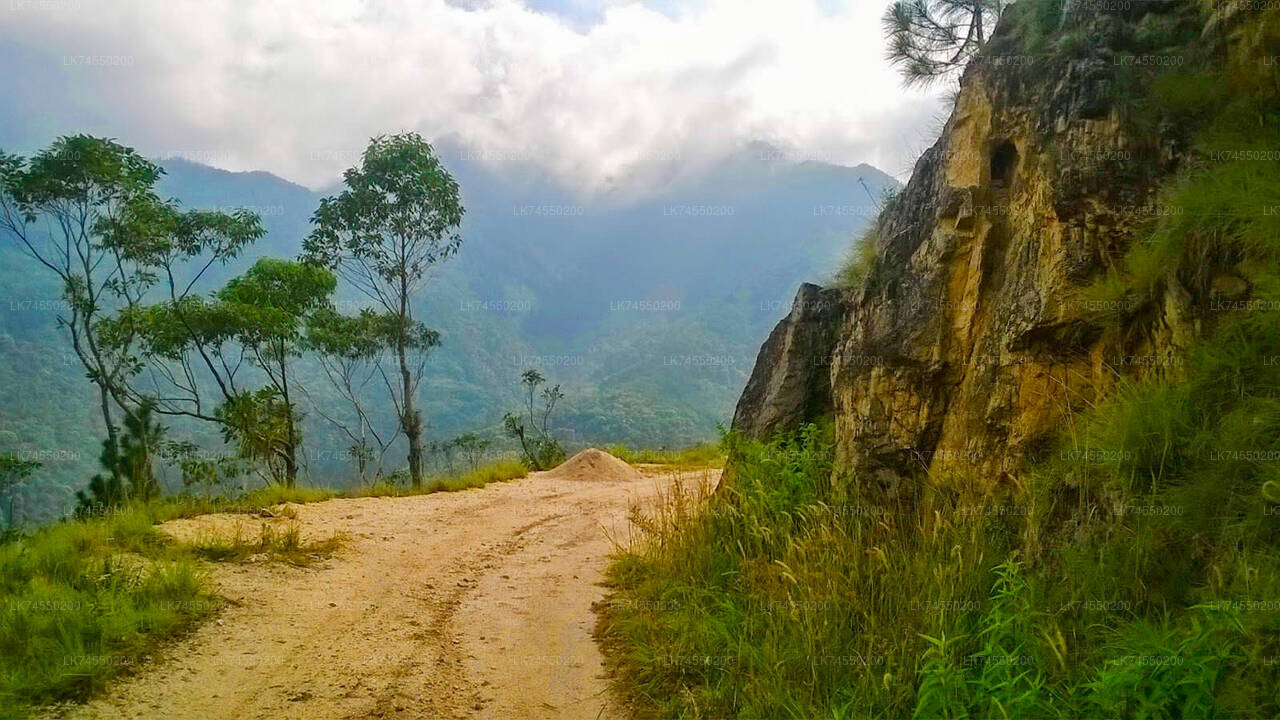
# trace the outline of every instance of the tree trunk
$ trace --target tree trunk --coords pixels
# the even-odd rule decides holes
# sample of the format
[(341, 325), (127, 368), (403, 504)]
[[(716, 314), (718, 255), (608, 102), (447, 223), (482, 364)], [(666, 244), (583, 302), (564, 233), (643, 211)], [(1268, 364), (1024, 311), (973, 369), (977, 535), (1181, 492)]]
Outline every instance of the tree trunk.
[(297, 435), (293, 407), (290, 397), (284, 349), (280, 348), (280, 365), (282, 396), (287, 416), (287, 444), (285, 458), (285, 476), (286, 487), (291, 489), (296, 487), (297, 475)]
[[(110, 406), (111, 401), (110, 394), (105, 384), (99, 381), (100, 401), (101, 412), (106, 426), (107, 435), (112, 447), (119, 450), (119, 441), (117, 429), (113, 422)], [(118, 474), (115, 468), (108, 468), (113, 476)]]
[(402, 412), (401, 425), (409, 445), (408, 461), (411, 478), (412, 488), (418, 490), (422, 485), (422, 452), (420, 415), (413, 405), (413, 380), (407, 357), (407, 343), (411, 317), (409, 306), (409, 290), (406, 269), (402, 264), (401, 269), (399, 295), (399, 319), (400, 323), (397, 341), (397, 350), (402, 382)]
[(412, 375), (408, 365), (405, 345), (402, 339), (398, 346), (398, 352), (402, 382), (403, 402), (403, 415), (401, 421), (409, 446), (408, 462), (413, 489), (420, 489), (422, 484), (422, 456), (420, 415), (414, 407), (412, 395)]

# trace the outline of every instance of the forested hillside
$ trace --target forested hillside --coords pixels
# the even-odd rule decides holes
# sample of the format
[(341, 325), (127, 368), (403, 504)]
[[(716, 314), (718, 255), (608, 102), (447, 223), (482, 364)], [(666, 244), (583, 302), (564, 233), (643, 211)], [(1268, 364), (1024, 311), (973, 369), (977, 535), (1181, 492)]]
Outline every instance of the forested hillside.
[[(491, 168), (461, 150), (441, 150), (446, 164), (460, 184), (466, 213), (459, 256), (438, 268), (415, 314), (441, 334), (442, 345), (432, 353), (421, 394), (431, 442), (445, 441), (473, 430), (502, 446), (501, 415), (520, 405), (520, 372), (533, 367), (566, 391), (555, 432), (569, 445), (618, 441), (648, 446), (683, 445), (711, 438), (728, 418), (766, 329), (788, 310), (794, 284), (826, 275), (896, 182), (876, 169), (790, 162), (770, 147), (748, 147), (697, 178), (684, 178), (639, 197), (582, 197), (528, 170)], [(0, 338), (6, 359), (0, 379), (0, 450), (42, 462), (43, 468), (17, 493), (18, 516), (42, 520), (65, 511), (98, 465), (102, 428), (92, 409), (93, 389), (56, 325), (62, 304), (58, 283), (6, 240), (0, 248), (5, 313), (0, 313)], [(264, 256), (295, 257), (322, 195), (264, 172), (232, 173), (170, 157), (158, 189), (189, 208), (221, 210), (247, 209), (259, 215), (267, 234), (228, 266), (213, 268), (202, 281), (213, 289)], [(304, 404), (304, 463), (310, 479), (340, 486), (352, 480), (351, 460), (334, 449), (347, 445), (331, 424)], [(334, 399), (320, 369), (304, 357), (298, 372), (310, 399)], [(177, 423), (175, 434), (216, 453), (222, 442), (209, 429)], [(364, 302), (349, 291), (340, 291), (339, 306), (350, 311)], [(394, 426), (393, 410), (385, 404), (375, 409), (375, 421)]]

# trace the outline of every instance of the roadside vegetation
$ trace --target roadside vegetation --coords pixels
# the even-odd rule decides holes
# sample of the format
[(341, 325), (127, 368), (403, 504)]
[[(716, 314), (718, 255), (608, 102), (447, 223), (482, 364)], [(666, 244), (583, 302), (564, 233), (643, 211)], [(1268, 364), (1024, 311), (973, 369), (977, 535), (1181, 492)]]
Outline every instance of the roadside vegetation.
[(323, 489), (273, 485), (234, 497), (178, 495), (125, 503), (104, 511), (56, 523), (26, 535), (12, 533), (0, 547), (0, 718), (24, 718), (42, 704), (89, 698), (111, 678), (139, 667), (163, 643), (186, 632), (223, 606), (209, 579), (207, 562), (240, 562), (252, 557), (304, 567), (328, 557), (342, 545), (341, 536), (305, 542), (296, 523), (275, 527), (264, 524), (258, 532), (175, 541), (157, 528), (160, 522), (212, 513), (242, 513), (288, 520), (293, 516), (289, 504), (316, 502), (342, 497), (401, 496), (461, 490), (525, 476), (524, 466), (515, 460), (498, 461), (456, 476), (429, 478), (416, 491), (406, 470), (402, 481), (373, 484), (343, 494)]
[[(733, 481), (715, 497), (677, 496), (643, 520), (644, 540), (616, 559), (609, 576), (613, 591), (598, 627), (619, 689), (641, 717), (958, 718), (1274, 717), (1280, 715), (1280, 328), (1280, 212), (1280, 166), (1271, 156), (1280, 144), (1280, 91), (1274, 63), (1259, 62), (1258, 48), (1275, 47), (1280, 27), (1274, 7), (1227, 16), (1206, 2), (1214, 32), (1232, 36), (1228, 57), (1206, 58), (1187, 45), (1188, 66), (1131, 78), (1125, 95), (1137, 115), (1175, 114), (1193, 139), (1192, 162), (1168, 184), (1148, 225), (1114, 270), (1084, 292), (1109, 311), (1094, 320), (1105, 331), (1144, 336), (1172, 282), (1185, 289), (1202, 316), (1203, 338), (1166, 368), (1122, 382), (1113, 396), (1072, 416), (1052, 445), (1018, 472), (1016, 487), (1005, 497), (976, 496), (963, 477), (933, 478), (914, 497), (889, 505), (832, 484), (831, 429), (818, 425), (766, 444), (728, 438)], [(1025, 0), (1008, 9), (1033, 28), (1048, 28), (1061, 3)], [(1158, 20), (1139, 27), (1139, 36), (1185, 43), (1185, 33)], [(1043, 46), (1074, 52), (1069, 36)]]
[(678, 449), (658, 448), (631, 448), (622, 444), (607, 445), (603, 449), (607, 452), (632, 465), (652, 464), (665, 466), (674, 470), (685, 470), (723, 467), (726, 457), (724, 450), (719, 443), (705, 443)]

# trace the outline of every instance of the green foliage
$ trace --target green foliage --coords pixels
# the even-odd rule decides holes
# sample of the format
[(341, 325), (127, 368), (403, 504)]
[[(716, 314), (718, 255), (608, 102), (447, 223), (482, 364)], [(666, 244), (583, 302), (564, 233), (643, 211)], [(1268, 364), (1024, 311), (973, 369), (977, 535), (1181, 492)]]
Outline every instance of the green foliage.
[(12, 495), (35, 471), (41, 467), (41, 463), (23, 459), (10, 453), (0, 454), (0, 501), (6, 501), (5, 528), (12, 528), (15, 523), (13, 512)]
[(522, 478), (528, 474), (528, 468), (519, 460), (499, 460), (460, 474), (448, 474), (430, 479), (417, 489), (410, 488), (403, 474), (388, 476), (369, 486), (353, 492), (349, 496), (360, 497), (370, 496), (379, 497), (396, 497), (443, 492), (453, 492), (482, 487), (488, 484)]
[(542, 409), (535, 409), (535, 399), (538, 389), (547, 381), (537, 370), (526, 370), (520, 378), (528, 393), (527, 420), (514, 413), (508, 413), (503, 417), (504, 430), (508, 436), (516, 440), (520, 446), (524, 463), (533, 470), (547, 470), (557, 465), (567, 457), (564, 448), (551, 432), (551, 418), (557, 404), (564, 396), (559, 385), (544, 387), (541, 394)]
[(450, 443), (464, 453), (473, 471), (477, 470), (481, 459), (492, 443), (491, 439), (480, 437), (474, 433), (465, 433), (454, 438)]
[(156, 643), (183, 632), (219, 606), (190, 556), (168, 550), (153, 527), (150, 513), (132, 508), (88, 520), (57, 524), (16, 542), (0, 546), (0, 717), (27, 717), (33, 706), (55, 701), (84, 698), (103, 687), (108, 678), (137, 666)]
[(1139, 621), (1124, 630), (1108, 647), (1111, 655), (1095, 681), (1088, 684), (1090, 709), (1104, 717), (1224, 717), (1224, 709), (1215, 695), (1226, 669), (1241, 658), (1236, 651), (1242, 626), (1230, 612), (1211, 606), (1195, 607), (1184, 624), (1162, 621)]
[(280, 343), (289, 351), (294, 351), (292, 344), (300, 340), (304, 323), (311, 314), (321, 309), (327, 309), (337, 281), (332, 273), (319, 266), (272, 258), (261, 258), (244, 274), (230, 280), (217, 294), (218, 299), (230, 306), (228, 314), (239, 321), (236, 333), (246, 345), (255, 346), (267, 343)]
[(723, 467), (726, 457), (725, 451), (716, 443), (703, 443), (680, 449), (655, 448), (645, 448), (635, 449), (622, 444), (612, 444), (605, 447), (606, 451), (630, 464), (657, 464), (679, 469), (712, 468)]
[(834, 284), (840, 287), (854, 289), (863, 285), (869, 276), (877, 258), (877, 236), (874, 229), (870, 229), (860, 238), (855, 242), (852, 249), (834, 278)]
[[(376, 312), (366, 308), (353, 316), (342, 315), (328, 308), (319, 308), (308, 316), (307, 338), (313, 349), (332, 356), (355, 359), (373, 358), (388, 347), (393, 347), (399, 335), (399, 321), (394, 314)], [(406, 337), (407, 347), (416, 350), (429, 350), (440, 345), (439, 333), (417, 322), (410, 329)]]
[(293, 444), (299, 440), (297, 426), (298, 418), (292, 405), (284, 401), (278, 390), (273, 387), (265, 387), (255, 391), (243, 391), (234, 395), (216, 410), (226, 441), (236, 444), (238, 455), (265, 468), (265, 478), (277, 484), (291, 485), (288, 468)]
[[(413, 302), (431, 268), (456, 254), (462, 241), (458, 231), (464, 213), (458, 185), (439, 160), (430, 144), (416, 133), (374, 137), (363, 154), (360, 166), (344, 172), (345, 189), (337, 196), (324, 198), (312, 218), (313, 229), (303, 244), (303, 256), (307, 261), (335, 270), (395, 322), (388, 349), (395, 350), (398, 362), (399, 383), (387, 383), (399, 418), (400, 430), (409, 442), (408, 465), (414, 487), (420, 486), (423, 478), (422, 449), (422, 418), (414, 399), (423, 374), (426, 350), (438, 343), (438, 336), (413, 320)], [(418, 360), (412, 362), (408, 354), (415, 349)]]
[(515, 460), (500, 460), (459, 475), (433, 479), (426, 484), (426, 492), (432, 492), (441, 491), (452, 492), (481, 487), (494, 482), (502, 482), (525, 477), (529, 471), (524, 464)]
[(154, 465), (162, 449), (166, 430), (153, 419), (153, 403), (144, 402), (125, 416), (123, 432), (109, 436), (104, 442), (100, 462), (106, 473), (93, 476), (87, 492), (78, 492), (77, 514), (93, 514), (111, 510), (132, 499), (146, 502), (159, 496), (160, 488), (156, 478)]
[(1043, 53), (1048, 45), (1057, 37), (1063, 18), (1063, 5), (1069, 0), (1022, 0), (1011, 4), (1005, 16), (1018, 16), (1012, 19), (1022, 28), (1027, 49), (1035, 53)]
[(907, 84), (927, 84), (963, 68), (979, 51), (995, 27), (1009, 0), (897, 0), (885, 10), (882, 20), (889, 45), (888, 60), (899, 68)]

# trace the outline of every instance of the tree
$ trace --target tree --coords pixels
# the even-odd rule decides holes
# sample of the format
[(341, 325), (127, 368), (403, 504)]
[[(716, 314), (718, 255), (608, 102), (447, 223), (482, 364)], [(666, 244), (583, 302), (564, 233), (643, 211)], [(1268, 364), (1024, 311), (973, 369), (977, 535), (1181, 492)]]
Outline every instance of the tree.
[(0, 154), (0, 225), (22, 250), (60, 280), (65, 307), (58, 318), (89, 378), (98, 386), (100, 411), (109, 437), (115, 439), (117, 431), (112, 408), (121, 403), (121, 384), (133, 367), (125, 343), (117, 343), (119, 351), (111, 354), (99, 331), (98, 321), (111, 312), (118, 303), (136, 302), (151, 283), (151, 278), (128, 260), (119, 243), (122, 234), (116, 231), (129, 205), (148, 201), (162, 170), (132, 150), (111, 140), (80, 135), (60, 138), (30, 159)]
[[(408, 463), (414, 489), (421, 487), (423, 472), (422, 417), (414, 399), (423, 374), (426, 353), (439, 338), (413, 319), (413, 300), (422, 289), (430, 268), (456, 254), (461, 242), (458, 230), (464, 213), (457, 184), (437, 158), (430, 144), (415, 133), (375, 137), (363, 154), (360, 166), (344, 172), (346, 189), (338, 195), (323, 199), (312, 219), (313, 230), (304, 243), (304, 258), (335, 270), (393, 321), (390, 346), (398, 362), (399, 382), (391, 386), (392, 399), (409, 446)], [(418, 361), (411, 364), (410, 353), (418, 353)], [(433, 344), (422, 344), (429, 337)]]
[(889, 44), (888, 59), (897, 66), (908, 84), (926, 85), (965, 66), (987, 40), (1004, 10), (1013, 0), (897, 0), (886, 10), (883, 21)]
[[(172, 202), (161, 200), (153, 190), (164, 170), (114, 140), (78, 135), (62, 137), (29, 159), (0, 153), (0, 230), (61, 282), (64, 307), (58, 319), (89, 379), (97, 386), (100, 411), (113, 454), (121, 449), (116, 412), (127, 418), (145, 403), (152, 403), (146, 413), (179, 414), (169, 400), (138, 389), (134, 382), (147, 366), (138, 355), (136, 319), (143, 300), (165, 273), (173, 296), (190, 291), (213, 263), (225, 262), (264, 233), (257, 217), (251, 213), (183, 212)], [(151, 368), (153, 376), (172, 372), (163, 364)], [(122, 486), (122, 479), (116, 476), (109, 486)], [(114, 462), (106, 468), (116, 473)]]
[(154, 461), (159, 455), (163, 447), (166, 430), (153, 420), (153, 402), (144, 402), (124, 415), (123, 431), (107, 438), (104, 442), (99, 462), (108, 473), (96, 475), (91, 479), (87, 492), (77, 491), (78, 513), (88, 514), (119, 506), (131, 499), (147, 501), (160, 495), (160, 487), (154, 473)]
[(214, 383), (219, 402), (225, 402), (237, 394), (234, 378), (243, 364), (243, 355), (234, 358), (228, 355), (244, 348), (234, 347), (232, 329), (242, 322), (230, 304), (207, 301), (197, 293), (198, 285), (214, 265), (227, 263), (266, 233), (257, 214), (244, 210), (227, 213), (203, 211), (183, 211), (172, 203), (138, 204), (126, 219), (132, 235), (142, 239), (133, 243), (133, 256), (156, 276), (163, 288), (165, 300), (147, 306), (136, 302), (110, 322), (128, 328), (139, 341), (140, 369), (146, 368), (149, 385), (133, 394), (154, 399), (158, 413), (217, 422), (217, 416), (210, 410), (201, 381)]
[(503, 418), (505, 432), (520, 444), (525, 463), (533, 470), (543, 470), (551, 468), (563, 461), (566, 452), (550, 431), (550, 419), (557, 403), (564, 397), (559, 385), (543, 388), (541, 393), (542, 405), (540, 411), (535, 410), (535, 401), (538, 388), (547, 381), (538, 371), (530, 369), (521, 374), (521, 383), (528, 389), (527, 422), (515, 413), (507, 413)]
[[(169, 298), (155, 304), (134, 306), (111, 321), (132, 328), (137, 337), (138, 353), (149, 369), (155, 399), (169, 413), (217, 423), (228, 441), (236, 443), (243, 456), (265, 465), (269, 479), (291, 487), (296, 484), (301, 437), (296, 384), (291, 371), (292, 360), (308, 349), (305, 330), (313, 313), (328, 311), (337, 280), (330, 271), (319, 266), (272, 258), (260, 258), (253, 266), (208, 298), (194, 293), (190, 286), (179, 287), (167, 260), (158, 261), (168, 279)], [(242, 369), (255, 366), (268, 383), (264, 388), (242, 386)], [(217, 387), (218, 403), (204, 397), (210, 387)]]
[[(381, 476), (384, 456), (401, 431), (398, 421), (393, 431), (379, 430), (365, 405), (366, 389), (375, 379), (381, 381), (394, 397), (394, 381), (386, 371), (384, 349), (394, 346), (398, 323), (394, 317), (365, 309), (355, 316), (342, 315), (329, 308), (321, 308), (308, 318), (307, 343), (314, 352), (329, 381), (350, 407), (349, 419), (341, 417), (335, 412), (319, 403), (312, 402), (315, 411), (345, 434), (352, 443), (348, 452), (356, 462), (360, 480), (364, 482), (369, 462), (376, 462), (375, 474)], [(413, 342), (426, 347), (433, 347), (439, 342), (435, 332), (420, 328), (424, 333)]]
[(297, 459), (301, 438), (295, 393), (290, 371), (291, 360), (305, 350), (304, 328), (310, 314), (329, 307), (330, 298), (336, 287), (336, 277), (321, 266), (263, 257), (243, 274), (231, 280), (217, 293), (217, 299), (227, 306), (227, 315), (236, 321), (223, 329), (236, 339), (269, 382), (268, 391), (238, 396), (232, 402), (237, 406), (220, 415), (234, 436), (258, 432), (254, 426), (243, 424), (251, 420), (266, 422), (267, 427), (280, 427), (279, 443), (269, 444), (268, 456), (279, 460), (280, 474), (275, 477), (289, 487), (294, 487), (297, 479)]
[(13, 497), (17, 490), (35, 470), (41, 467), (41, 463), (34, 461), (25, 460), (10, 453), (0, 454), (0, 497), (6, 500), (6, 507), (5, 528), (11, 528), (15, 526), (13, 503)]
[(481, 459), (493, 442), (489, 439), (479, 437), (476, 433), (468, 432), (454, 438), (450, 443), (459, 449), (466, 457), (472, 470), (477, 470)]

